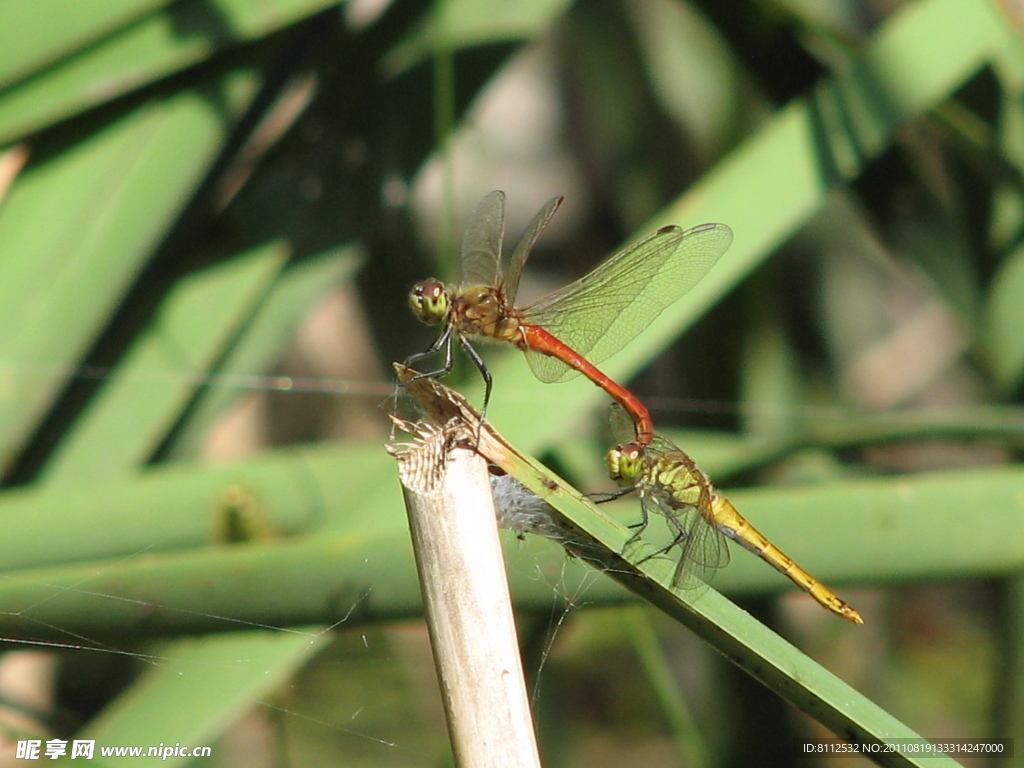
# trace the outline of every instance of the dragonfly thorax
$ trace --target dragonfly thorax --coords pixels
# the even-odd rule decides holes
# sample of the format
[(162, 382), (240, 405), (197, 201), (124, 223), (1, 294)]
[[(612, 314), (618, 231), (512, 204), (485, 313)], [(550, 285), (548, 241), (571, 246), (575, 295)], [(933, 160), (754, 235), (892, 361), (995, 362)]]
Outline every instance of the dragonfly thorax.
[(451, 298), (445, 286), (439, 281), (432, 279), (415, 284), (409, 293), (408, 300), (411, 311), (422, 322), (429, 325), (435, 325), (445, 320), (448, 316), (451, 305)]
[(709, 479), (694, 463), (689, 457), (681, 453), (662, 456), (648, 466), (647, 484), (664, 498), (673, 509), (681, 509), (692, 507), (700, 507), (702, 503), (710, 503), (713, 491)]
[(509, 308), (500, 289), (492, 286), (473, 286), (466, 288), (461, 288), (452, 299), (450, 322), (460, 334), (478, 335), (503, 341), (509, 341), (519, 345), (521, 341), (520, 325), (514, 311)]

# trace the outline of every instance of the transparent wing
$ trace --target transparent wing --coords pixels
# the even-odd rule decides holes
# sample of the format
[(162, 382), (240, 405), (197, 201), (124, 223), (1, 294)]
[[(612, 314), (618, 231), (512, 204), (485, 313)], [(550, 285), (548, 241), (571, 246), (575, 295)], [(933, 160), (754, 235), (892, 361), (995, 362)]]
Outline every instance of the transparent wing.
[(725, 535), (711, 521), (710, 494), (703, 495), (697, 506), (676, 507), (668, 503), (665, 497), (652, 492), (649, 497), (655, 504), (659, 512), (669, 520), (669, 527), (679, 532), (681, 537), (678, 545), (681, 550), (673, 577), (673, 585), (686, 589), (699, 588), (709, 583), (718, 569), (728, 564), (730, 555)]
[(525, 231), (510, 259), (508, 270), (503, 283), (503, 291), (507, 305), (513, 307), (523, 267), (534, 245), (563, 201), (564, 197), (558, 196), (549, 201), (536, 215)]
[(504, 228), (504, 210), (505, 196), (504, 192), (498, 190), (488, 193), (472, 212), (466, 227), (462, 243), (461, 258), (461, 280), (463, 285), (498, 285), (502, 277), (500, 262)]
[[(612, 403), (609, 410), (609, 419), (613, 437), (617, 444), (621, 446), (634, 442), (635, 438), (635, 426), (633, 421), (619, 403)], [(660, 436), (655, 435), (655, 439), (661, 440)]]
[[(732, 242), (732, 231), (727, 225), (709, 223), (685, 231), (677, 227), (664, 227), (631, 247), (615, 254), (582, 278), (550, 294), (520, 312), (523, 321), (544, 327), (554, 336), (594, 364), (600, 363), (633, 339), (669, 305), (687, 293), (705, 276)], [(536, 376), (544, 382), (565, 381), (578, 373), (555, 358), (533, 353), (528, 359)]]

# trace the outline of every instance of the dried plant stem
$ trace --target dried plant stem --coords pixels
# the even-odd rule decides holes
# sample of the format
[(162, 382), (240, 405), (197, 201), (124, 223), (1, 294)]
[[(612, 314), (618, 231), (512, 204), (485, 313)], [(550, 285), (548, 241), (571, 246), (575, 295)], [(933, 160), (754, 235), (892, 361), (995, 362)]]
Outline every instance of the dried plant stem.
[(451, 426), (421, 431), (426, 440), (406, 451), (397, 452), (429, 632), (456, 763), (460, 768), (540, 766), (529, 702), (524, 679), (486, 462), (471, 449), (459, 447)]

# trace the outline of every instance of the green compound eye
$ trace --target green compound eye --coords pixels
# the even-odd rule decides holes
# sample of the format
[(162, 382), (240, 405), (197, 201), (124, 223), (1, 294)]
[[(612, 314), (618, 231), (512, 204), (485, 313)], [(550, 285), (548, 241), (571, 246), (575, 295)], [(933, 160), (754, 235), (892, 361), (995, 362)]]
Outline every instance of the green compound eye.
[(409, 294), (408, 301), (412, 313), (422, 322), (429, 325), (434, 325), (446, 320), (450, 306), (450, 298), (443, 284), (436, 280), (432, 279), (415, 284)]
[(643, 464), (643, 452), (639, 445), (632, 444), (624, 446), (618, 446), (609, 450), (606, 455), (606, 461), (609, 477), (621, 487), (627, 487), (635, 485), (636, 481), (640, 474)]

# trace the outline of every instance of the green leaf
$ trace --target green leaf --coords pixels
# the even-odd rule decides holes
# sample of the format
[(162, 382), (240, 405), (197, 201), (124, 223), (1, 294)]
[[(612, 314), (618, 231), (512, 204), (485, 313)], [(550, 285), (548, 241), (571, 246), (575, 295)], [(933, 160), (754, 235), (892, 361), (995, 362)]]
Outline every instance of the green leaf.
[[(0, 144), (11, 142), (41, 128), (107, 102), (213, 56), (219, 50), (268, 35), (334, 4), (325, 0), (273, 0), (257, 3), (240, 0), (186, 0), (135, 20), (129, 15), (112, 15), (108, 22), (121, 22), (125, 25), (96, 41), (0, 92)], [(51, 14), (39, 13), (26, 20), (25, 27), (40, 36), (50, 33)], [(56, 15), (71, 10), (64, 22), (72, 23), (84, 6), (75, 2), (48, 3), (65, 7), (51, 9)], [(53, 48), (72, 44), (74, 40), (56, 34), (50, 39)], [(27, 66), (22, 60), (12, 60), (9, 69)], [(155, 3), (149, 2), (131, 10), (142, 10)], [(37, 5), (17, 4), (41, 12)]]
[[(891, 141), (898, 126), (937, 104), (979, 69), (1005, 39), (1006, 31), (991, 5), (965, 0), (933, 0), (914, 4), (881, 28), (863, 56), (840, 78), (823, 82), (807, 97), (790, 103), (716, 166), (684, 195), (637, 232), (634, 240), (668, 223), (688, 226), (711, 220), (730, 224), (736, 237), (729, 251), (688, 295), (665, 310), (642, 335), (601, 367), (616, 381), (628, 380), (714, 304), (736, 287), (819, 209), (831, 189), (861, 173), (867, 160), (878, 155)], [(567, 392), (555, 396), (526, 372), (521, 360), (503, 359), (493, 366), (495, 380), (502, 383), (487, 414), (518, 444), (537, 451), (556, 442), (566, 427), (603, 399), (599, 390), (579, 381), (559, 386)]]

